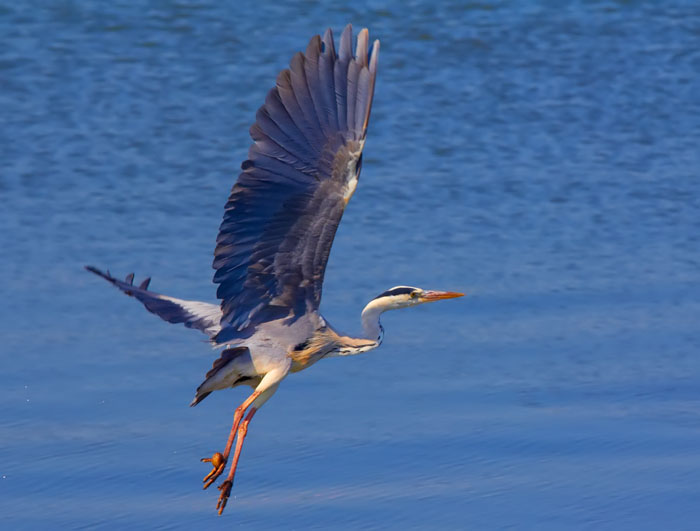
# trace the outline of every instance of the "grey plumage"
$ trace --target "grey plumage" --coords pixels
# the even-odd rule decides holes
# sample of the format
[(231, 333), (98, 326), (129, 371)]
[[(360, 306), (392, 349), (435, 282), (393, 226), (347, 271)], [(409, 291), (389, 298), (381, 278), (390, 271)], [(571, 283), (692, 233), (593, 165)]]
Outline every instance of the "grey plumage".
[(123, 282), (93, 267), (86, 268), (142, 302), (147, 309), (167, 321), (202, 330), (221, 351), (196, 393), (191, 405), (195, 406), (213, 391), (241, 385), (252, 385), (255, 391), (235, 410), (233, 425), (224, 451), (203, 459), (214, 467), (203, 480), (206, 489), (224, 472), (235, 439), (236, 445), (228, 477), (219, 487), (221, 492), (217, 508), (221, 514), (229, 497), (244, 438), (253, 415), (271, 397), (288, 374), (303, 370), (325, 357), (356, 355), (379, 347), (384, 336), (379, 316), (385, 311), (461, 296), (461, 293), (424, 290), (406, 286), (393, 287), (369, 302), (362, 311), (363, 337), (351, 337), (337, 332), (319, 313), (323, 279), (333, 240), (346, 205), (357, 187), (375, 86), (379, 41), (370, 46), (367, 29), (360, 31), (353, 55), (351, 26), (346, 27), (341, 37), (337, 54), (331, 30), (312, 38), (304, 53), (296, 53), (267, 96), (249, 132), (254, 142), (230, 193), (216, 242), (213, 264), (220, 306), (173, 298), (148, 290), (149, 278), (135, 288), (132, 273)]
[(86, 266), (87, 270), (107, 280), (129, 296), (133, 297), (142, 302), (148, 311), (160, 317), (170, 323), (183, 324), (187, 327), (199, 330), (212, 338), (218, 333), (220, 326), (221, 308), (216, 305), (202, 302), (179, 299), (167, 296), (148, 290), (151, 279), (147, 278), (137, 287), (133, 285), (134, 273), (127, 275), (124, 282), (114, 277), (107, 271), (106, 273), (93, 266)]
[(215, 339), (219, 343), (233, 342), (252, 333), (250, 329), (270, 320), (287, 316), (291, 321), (308, 311), (316, 311), (320, 303), (322, 281), (330, 249), (347, 200), (361, 169), (360, 160), (373, 94), (378, 43), (373, 46), (373, 69), (368, 61), (368, 35), (365, 29), (358, 37), (358, 54), (355, 58), (348, 49), (352, 40), (351, 27), (347, 26), (341, 38), (341, 57), (336, 56), (330, 29), (324, 37), (326, 44), (317, 36), (311, 39), (305, 54), (295, 54), (289, 68), (278, 76), (277, 86), (270, 91), (251, 131), (254, 143), (228, 200), (217, 240), (213, 266), (216, 270), (214, 282), (219, 284), (217, 295), (222, 302), (221, 330)]
[(220, 306), (165, 296), (148, 290), (148, 279), (138, 288), (133, 287), (133, 274), (121, 281), (93, 267), (88, 268), (138, 300), (151, 312), (171, 323), (180, 323), (205, 332), (216, 346), (239, 345), (258, 334), (285, 338), (290, 347), (304, 340), (325, 322), (318, 314), (324, 274), (332, 243), (346, 204), (354, 191), (361, 168), (361, 157), (372, 103), (379, 45), (377, 40), (370, 49), (367, 29), (357, 36), (357, 55), (352, 51), (352, 28), (349, 24), (343, 31), (337, 55), (331, 30), (310, 40), (305, 52), (294, 54), (289, 67), (277, 76), (276, 86), (269, 92), (249, 131), (253, 142), (228, 199), (217, 239), (213, 264)]

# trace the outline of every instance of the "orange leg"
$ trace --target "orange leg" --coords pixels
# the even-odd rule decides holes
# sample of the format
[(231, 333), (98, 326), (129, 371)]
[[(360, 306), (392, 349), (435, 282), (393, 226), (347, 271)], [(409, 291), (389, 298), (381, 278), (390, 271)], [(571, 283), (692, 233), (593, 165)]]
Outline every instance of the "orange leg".
[(229, 498), (233, 483), (233, 481), (240, 455), (243, 443), (247, 434), (248, 425), (255, 414), (257, 410), (254, 406), (249, 411), (247, 415), (238, 428), (238, 435), (232, 463), (227, 479), (218, 487), (221, 492), (217, 505), (218, 513), (220, 515), (222, 514)]
[[(227, 442), (223, 455), (219, 452), (215, 452), (211, 458), (202, 458), (201, 462), (208, 462), (212, 463), (213, 469), (203, 479), (204, 484), (203, 488), (206, 489), (222, 474), (225, 469), (226, 465), (233, 443), (235, 437), (244, 414), (246, 410), (261, 393), (260, 391), (255, 391), (235, 410), (233, 424)], [(237, 458), (234, 458), (234, 468), (237, 461)]]

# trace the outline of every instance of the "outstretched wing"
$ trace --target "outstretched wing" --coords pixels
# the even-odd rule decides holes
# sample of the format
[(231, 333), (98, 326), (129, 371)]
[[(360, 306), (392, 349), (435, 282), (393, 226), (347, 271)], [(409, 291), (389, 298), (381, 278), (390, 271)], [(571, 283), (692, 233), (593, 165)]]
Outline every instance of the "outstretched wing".
[(278, 75), (276, 86), (268, 94), (265, 103), (258, 111), (250, 133), (254, 142), (228, 200), (218, 236), (213, 265), (222, 310), (221, 331), (215, 339), (221, 343), (245, 335), (245, 329), (270, 320), (286, 317), (292, 319), (319, 307), (324, 273), (333, 240), (345, 207), (356, 187), (361, 167), (361, 159), (374, 91), (379, 45), (376, 40), (370, 49), (368, 31), (364, 28), (358, 36), (355, 54), (352, 49), (352, 29), (349, 24), (343, 32), (337, 54), (330, 28), (324, 36), (312, 38), (304, 54), (296, 53), (289, 66)]
[(199, 330), (212, 338), (220, 331), (221, 308), (216, 305), (198, 301), (185, 300), (167, 296), (148, 290), (151, 278), (147, 278), (137, 286), (133, 285), (134, 273), (128, 274), (124, 282), (116, 278), (107, 271), (106, 273), (92, 266), (84, 266), (87, 270), (105, 279), (114, 285), (127, 295), (135, 298), (143, 304), (148, 311), (171, 323), (183, 323), (186, 327)]

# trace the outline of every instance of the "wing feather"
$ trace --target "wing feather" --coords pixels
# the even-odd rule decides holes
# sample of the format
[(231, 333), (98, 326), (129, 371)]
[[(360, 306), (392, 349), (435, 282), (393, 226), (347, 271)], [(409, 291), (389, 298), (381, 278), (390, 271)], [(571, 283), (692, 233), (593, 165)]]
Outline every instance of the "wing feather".
[(268, 94), (250, 131), (254, 143), (228, 199), (218, 237), (213, 265), (215, 269), (214, 282), (219, 284), (217, 295), (221, 300), (221, 330), (214, 340), (221, 344), (249, 335), (261, 322), (285, 317), (292, 321), (319, 306), (325, 269), (334, 237), (346, 204), (357, 182), (376, 76), (378, 41), (368, 50), (368, 32), (364, 29), (358, 36), (356, 54), (352, 51), (352, 29), (349, 24), (342, 33), (337, 55), (331, 30), (312, 38), (305, 52), (294, 55), (289, 68), (278, 75), (276, 85)]
[(271, 118), (265, 109), (261, 108), (256, 115), (256, 122), (251, 128), (251, 138), (257, 137), (268, 138), (279, 146), (285, 146), (290, 153), (293, 152), (296, 160), (311, 161), (315, 159), (314, 154), (306, 150), (300, 142), (296, 142), (283, 132)]
[(324, 52), (320, 57), (319, 74), (323, 96), (323, 106), (327, 122), (332, 131), (338, 131), (339, 126), (337, 116), (335, 91), (334, 64), (337, 59), (333, 39), (332, 31), (329, 28), (324, 35), (323, 42)]
[(361, 66), (358, 62), (352, 61), (354, 62), (349, 63), (347, 78), (346, 113), (347, 127), (351, 135), (355, 135), (357, 131), (355, 127), (355, 112), (357, 88)]
[(344, 29), (341, 35), (340, 43), (340, 47), (339, 58), (341, 61), (348, 62), (353, 59), (352, 46), (352, 27), (349, 23)]
[(290, 78), (293, 92), (299, 106), (306, 120), (310, 127), (310, 131), (318, 148), (323, 144), (323, 131), (320, 123), (310, 94), (308, 88), (305, 70), (305, 56), (299, 51), (292, 59), (290, 63)]
[(352, 51), (352, 28), (349, 24), (342, 33), (340, 41), (340, 49), (338, 59), (334, 66), (334, 78), (338, 125), (340, 131), (347, 131), (347, 101), (348, 79), (348, 68), (353, 56)]
[(356, 60), (361, 66), (366, 67), (368, 66), (368, 42), (369, 36), (368, 31), (365, 27), (358, 35), (357, 40), (356, 52), (355, 56)]
[(324, 107), (322, 89), (323, 91), (319, 69), (319, 65), (321, 53), (321, 42), (320, 38), (317, 34), (311, 40), (306, 50), (304, 65), (304, 72), (310, 97), (313, 104), (314, 111), (324, 136), (329, 136), (331, 132)]
[(286, 69), (278, 75), (276, 86), (279, 96), (285, 108), (294, 121), (299, 131), (312, 152), (313, 146), (319, 142), (318, 130), (312, 126), (305, 116), (296, 98), (292, 84), (290, 71)]
[(108, 271), (104, 272), (93, 266), (85, 266), (87, 270), (107, 280), (127, 295), (135, 298), (141, 302), (146, 308), (150, 312), (170, 323), (183, 323), (186, 327), (199, 330), (212, 338), (220, 331), (221, 308), (216, 305), (197, 301), (179, 299), (151, 291), (147, 289), (150, 283), (150, 278), (146, 278), (138, 287), (133, 285), (134, 273), (128, 274), (124, 281), (114, 278)]
[(364, 126), (365, 117), (367, 112), (367, 108), (371, 96), (370, 94), (369, 71), (367, 67), (362, 67), (358, 75), (358, 79), (356, 97), (354, 122), (356, 131), (361, 131)]

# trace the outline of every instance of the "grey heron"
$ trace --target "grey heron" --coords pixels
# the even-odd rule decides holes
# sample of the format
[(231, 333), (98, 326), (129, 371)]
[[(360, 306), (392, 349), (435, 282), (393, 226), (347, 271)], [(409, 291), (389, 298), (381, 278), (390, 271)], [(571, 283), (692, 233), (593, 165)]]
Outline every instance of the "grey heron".
[(379, 347), (384, 336), (379, 316), (386, 311), (461, 296), (461, 293), (429, 290), (406, 286), (391, 287), (369, 302), (361, 313), (363, 337), (343, 336), (322, 317), (319, 311), (324, 274), (334, 236), (346, 206), (357, 186), (375, 86), (379, 48), (378, 39), (370, 46), (367, 28), (359, 33), (353, 54), (352, 27), (348, 24), (341, 36), (337, 53), (331, 29), (312, 38), (305, 52), (293, 56), (289, 67), (278, 75), (275, 87), (269, 91), (250, 131), (253, 142), (229, 197), (216, 242), (213, 265), (219, 305), (174, 298), (149, 290), (150, 277), (135, 286), (133, 273), (123, 281), (90, 265), (87, 269), (109, 281), (126, 294), (139, 300), (149, 311), (171, 323), (180, 323), (203, 332), (221, 352), (198, 389), (190, 406), (196, 405), (213, 391), (247, 384), (255, 390), (234, 412), (233, 424), (224, 451), (202, 460), (214, 466), (203, 480), (205, 490), (223, 473), (234, 449), (227, 478), (221, 485), (217, 508), (221, 515), (227, 503), (248, 425), (256, 412), (273, 395), (286, 375), (308, 368), (323, 357), (357, 355)]

